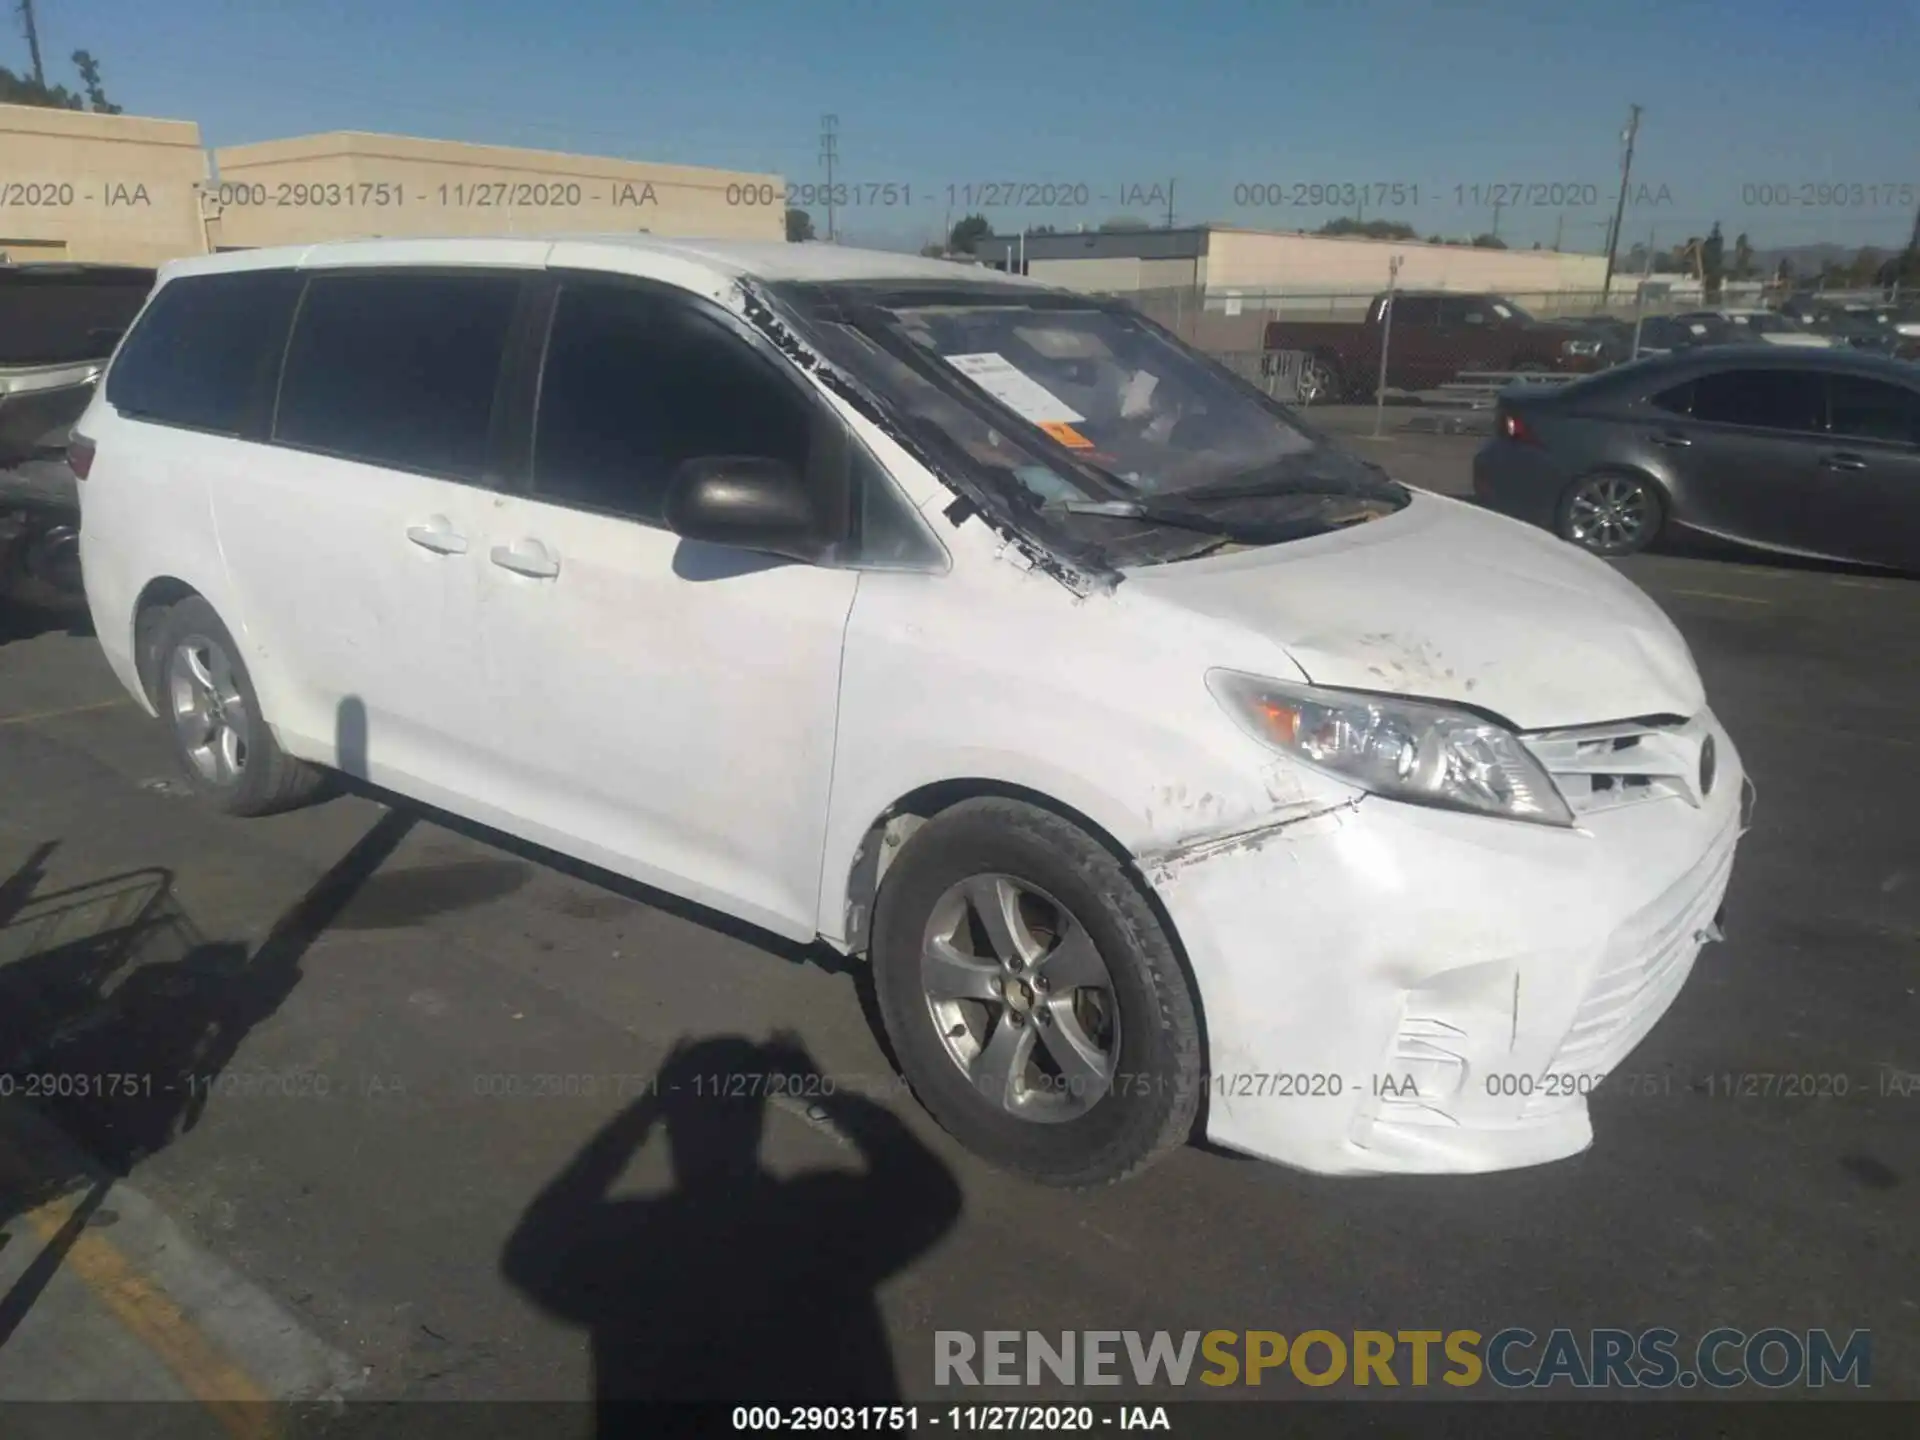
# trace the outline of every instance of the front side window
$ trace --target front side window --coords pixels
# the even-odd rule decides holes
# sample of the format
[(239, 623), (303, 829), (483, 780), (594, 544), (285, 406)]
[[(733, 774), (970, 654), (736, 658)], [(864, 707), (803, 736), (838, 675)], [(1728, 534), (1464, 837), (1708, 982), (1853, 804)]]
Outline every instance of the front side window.
[(273, 438), (281, 442), (374, 464), (464, 480), (481, 480), (488, 454), (492, 409), (521, 282), (510, 274), (332, 273), (311, 276), (296, 319), (281, 383)]
[(1824, 429), (1824, 397), (1819, 373), (1784, 369), (1730, 370), (1699, 377), (1694, 383), (1693, 417), (1699, 420), (1760, 429), (1814, 433)]
[(106, 385), (106, 399), (125, 415), (226, 435), (242, 434), (263, 396), (285, 339), (288, 320), (300, 289), (300, 276), (290, 270), (260, 270), (180, 277), (160, 287), (110, 367)]
[(721, 321), (693, 307), (636, 287), (582, 283), (561, 288), (548, 339), (535, 430), (532, 488), (543, 498), (659, 525), (672, 474), (689, 459), (738, 454), (778, 460), (804, 475), (809, 468), (812, 412), (802, 392)]
[(1920, 395), (1894, 384), (1851, 375), (1833, 375), (1828, 378), (1829, 428), (1837, 436), (1912, 445), (1920, 443)]

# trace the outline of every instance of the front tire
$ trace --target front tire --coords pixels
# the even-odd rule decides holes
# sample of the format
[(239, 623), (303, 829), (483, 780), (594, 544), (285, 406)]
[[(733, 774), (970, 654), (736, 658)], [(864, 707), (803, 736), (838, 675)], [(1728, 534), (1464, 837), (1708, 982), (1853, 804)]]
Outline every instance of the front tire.
[(1664, 498), (1657, 486), (1643, 477), (1621, 472), (1597, 472), (1576, 479), (1561, 498), (1556, 517), (1556, 531), (1562, 538), (1606, 559), (1640, 552), (1652, 544), (1664, 526), (1667, 510)]
[(214, 809), (236, 816), (260, 816), (296, 807), (314, 797), (323, 788), (324, 773), (282, 752), (261, 712), (259, 701), (233, 638), (209, 603), (194, 595), (174, 604), (151, 629), (154, 670), (150, 680), (157, 706), (184, 774), (197, 795)]
[(1112, 854), (1067, 820), (1030, 804), (995, 798), (962, 802), (922, 825), (886, 874), (876, 907), (872, 960), (881, 1015), (902, 1071), (923, 1105), (956, 1138), (994, 1166), (1052, 1186), (1079, 1187), (1109, 1183), (1136, 1172), (1188, 1138), (1200, 1094), (1200, 1041), (1194, 1001), (1170, 940), (1129, 873)]

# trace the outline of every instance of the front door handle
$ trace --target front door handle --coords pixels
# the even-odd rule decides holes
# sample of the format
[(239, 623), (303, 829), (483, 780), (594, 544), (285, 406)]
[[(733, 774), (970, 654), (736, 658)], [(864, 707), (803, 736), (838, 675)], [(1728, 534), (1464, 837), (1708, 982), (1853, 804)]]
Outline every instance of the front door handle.
[(540, 541), (533, 539), (522, 539), (513, 546), (495, 546), (491, 551), (491, 560), (494, 565), (533, 578), (551, 578), (557, 576), (560, 569), (559, 558)]
[(439, 554), (452, 555), (465, 554), (468, 548), (468, 540), (453, 530), (450, 521), (443, 515), (430, 516), (427, 523), (409, 526), (406, 531), (407, 538), (416, 545)]
[(1688, 448), (1694, 443), (1689, 436), (1673, 432), (1657, 433), (1650, 437), (1653, 444), (1667, 448)]
[(1868, 463), (1865, 458), (1856, 454), (1842, 452), (1823, 456), (1821, 462), (1823, 468), (1839, 471), (1861, 471), (1866, 469)]

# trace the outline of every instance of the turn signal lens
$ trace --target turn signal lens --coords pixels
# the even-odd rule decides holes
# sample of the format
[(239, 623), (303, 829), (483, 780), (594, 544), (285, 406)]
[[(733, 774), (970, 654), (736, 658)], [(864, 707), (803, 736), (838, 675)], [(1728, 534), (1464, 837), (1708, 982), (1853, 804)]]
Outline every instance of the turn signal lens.
[(76, 432), (71, 436), (67, 451), (67, 458), (69, 466), (78, 479), (85, 480), (88, 476), (95, 456), (96, 446), (92, 440)]

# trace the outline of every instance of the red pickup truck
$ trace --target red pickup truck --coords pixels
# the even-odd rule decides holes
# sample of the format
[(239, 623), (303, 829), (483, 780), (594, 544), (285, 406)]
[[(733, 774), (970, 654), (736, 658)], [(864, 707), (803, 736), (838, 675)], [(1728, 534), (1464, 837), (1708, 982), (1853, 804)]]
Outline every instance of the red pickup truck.
[[(1499, 295), (1408, 290), (1392, 293), (1392, 322), (1387, 347), (1386, 389), (1414, 391), (1437, 387), (1468, 371), (1546, 371), (1585, 372), (1605, 368), (1621, 359), (1614, 336), (1600, 327), (1537, 320), (1515, 303)], [(1299, 404), (1364, 399), (1379, 385), (1383, 323), (1389, 296), (1375, 295), (1362, 322), (1275, 320), (1266, 326), (1263, 345), (1270, 361), (1280, 351), (1303, 354), (1296, 396)]]

